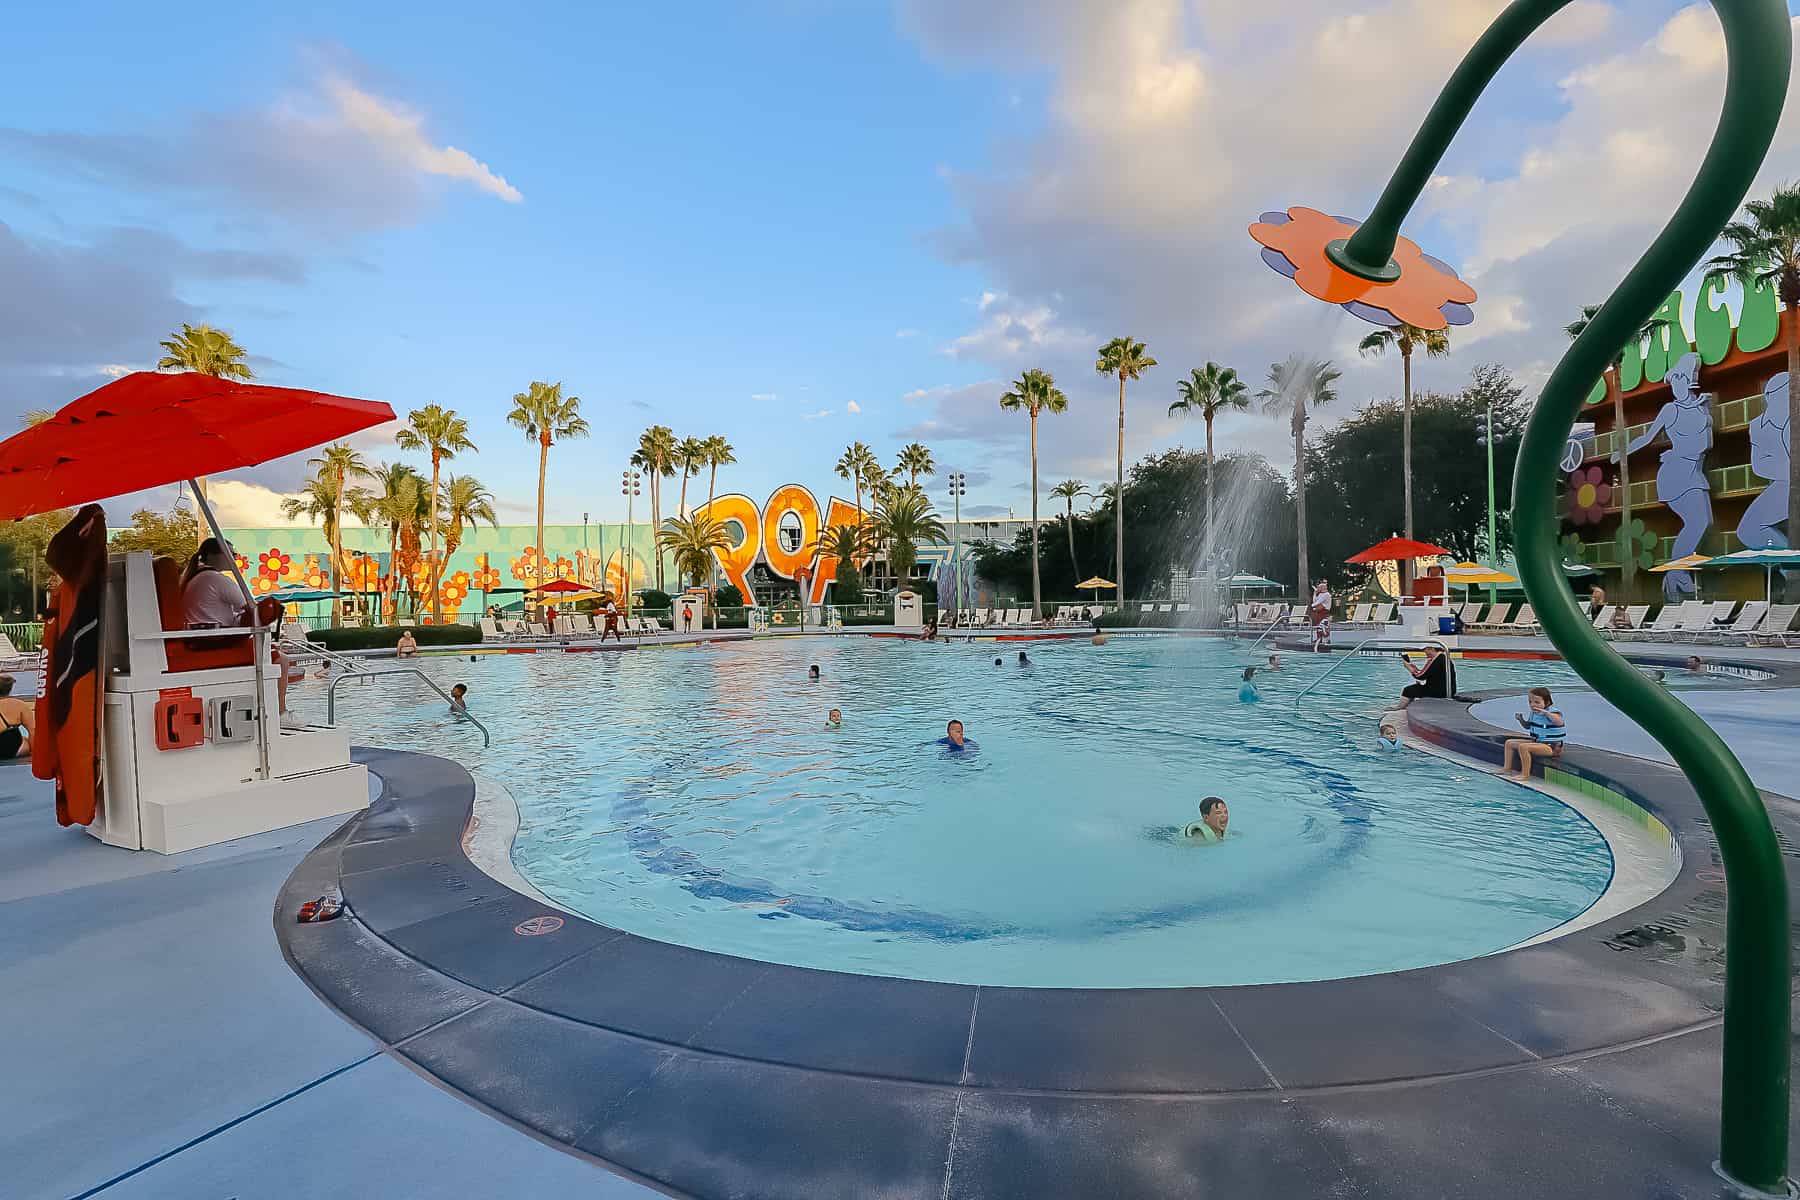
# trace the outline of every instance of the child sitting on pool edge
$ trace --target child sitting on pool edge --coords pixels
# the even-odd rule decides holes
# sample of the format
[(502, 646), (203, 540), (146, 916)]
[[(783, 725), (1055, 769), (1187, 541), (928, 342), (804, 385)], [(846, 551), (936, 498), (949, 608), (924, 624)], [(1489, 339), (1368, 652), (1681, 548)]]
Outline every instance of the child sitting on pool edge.
[(1226, 836), (1229, 819), (1229, 811), (1226, 803), (1221, 797), (1207, 796), (1199, 804), (1201, 820), (1187, 825), (1182, 831), (1184, 837), (1207, 844), (1215, 844), (1223, 841)]
[[(1530, 714), (1516, 713), (1514, 718), (1529, 733), (1530, 737), (1509, 739), (1504, 744), (1501, 777), (1523, 782), (1530, 779), (1534, 757), (1560, 757), (1567, 731), (1564, 717), (1554, 705), (1550, 689), (1543, 687), (1533, 687), (1529, 693)], [(1515, 754), (1519, 762), (1518, 772), (1513, 774), (1510, 768)]]

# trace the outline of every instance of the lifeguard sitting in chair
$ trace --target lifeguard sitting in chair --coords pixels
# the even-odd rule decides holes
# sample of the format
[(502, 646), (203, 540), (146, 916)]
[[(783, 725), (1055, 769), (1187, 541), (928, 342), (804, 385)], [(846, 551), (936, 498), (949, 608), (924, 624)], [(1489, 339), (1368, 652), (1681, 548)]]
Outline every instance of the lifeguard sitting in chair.
[[(152, 564), (161, 624), (166, 633), (188, 629), (250, 627), (254, 610), (257, 623), (274, 627), (280, 618), (281, 602), (268, 597), (252, 606), (231, 572), (230, 551), (215, 538), (206, 539), (185, 569), (173, 558), (157, 557)], [(253, 665), (254, 638), (237, 638), (214, 638), (166, 641), (164, 648), (170, 672), (178, 672)], [(278, 707), (284, 715), (287, 710), (287, 669), (279, 649), (272, 650), (272, 660), (277, 666)]]

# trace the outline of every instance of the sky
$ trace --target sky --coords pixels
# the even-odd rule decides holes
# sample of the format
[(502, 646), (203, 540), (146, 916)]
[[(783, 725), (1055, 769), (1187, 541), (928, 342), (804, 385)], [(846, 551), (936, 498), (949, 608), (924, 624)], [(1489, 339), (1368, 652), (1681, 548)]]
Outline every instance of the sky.
[[(593, 435), (552, 450), (546, 499), (550, 522), (623, 519), (618, 475), (645, 426), (727, 437), (738, 459), (718, 483), (760, 501), (784, 481), (849, 495), (831, 469), (850, 441), (867, 441), (887, 464), (912, 439), (970, 478), (964, 516), (1030, 512), (1026, 419), (997, 407), (1008, 381), (1032, 366), (1052, 371), (1070, 407), (1040, 422), (1040, 488), (1073, 476), (1097, 486), (1113, 473), (1117, 384), (1095, 373), (1095, 348), (1120, 333), (1146, 341), (1160, 365), (1128, 390), (1126, 458), (1204, 440), (1198, 423), (1166, 415), (1180, 377), (1211, 359), (1259, 383), (1269, 364), (1298, 349), (1344, 367), (1339, 417), (1399, 390), (1398, 362), (1359, 359), (1354, 344), (1370, 327), (1305, 297), (1261, 264), (1244, 228), (1261, 212), (1301, 203), (1355, 216), (1371, 202), (1445, 76), (1502, 5), (1496, 0), (1108, 0), (740, 0), (686, 5), (227, 5), (171, 34), (165, 13), (136, 4), (29, 5), (11, 14), (0, 82), (0, 428), (30, 408), (56, 408), (122, 372), (153, 367), (159, 341), (186, 320), (229, 329), (263, 381), (388, 401), (398, 413), (436, 402), (467, 417), (479, 452), (456, 463), (495, 491), (504, 523), (534, 519), (537, 450), (503, 420), (513, 394), (541, 378), (579, 396)], [(1561, 327), (1612, 288), (1685, 189), (1717, 119), (1724, 46), (1709, 6), (1573, 0), (1491, 85), (1406, 230), (1429, 251), (1457, 265), (1481, 296), (1449, 359), (1416, 368), (1420, 388), (1456, 388), (1477, 362), (1500, 361), (1535, 386), (1567, 343)], [(269, 526), (307, 471), (301, 455), (230, 476), (214, 491), (226, 526)], [(1291, 466), (1285, 422), (1253, 412), (1221, 420), (1216, 442)], [(1800, 124), (1789, 111), (1756, 190), (1800, 176)], [(372, 459), (398, 458), (390, 426), (354, 439)], [(167, 489), (108, 504), (115, 517), (173, 502)]]

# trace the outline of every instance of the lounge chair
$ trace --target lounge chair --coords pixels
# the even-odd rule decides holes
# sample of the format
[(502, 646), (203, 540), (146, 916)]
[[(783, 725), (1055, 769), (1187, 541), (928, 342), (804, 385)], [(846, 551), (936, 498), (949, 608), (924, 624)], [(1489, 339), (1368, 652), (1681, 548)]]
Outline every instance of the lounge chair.
[(1681, 605), (1665, 605), (1658, 613), (1654, 621), (1650, 625), (1640, 627), (1637, 632), (1638, 638), (1646, 641), (1669, 640), (1682, 623), (1687, 607), (1686, 603)]
[(1650, 609), (1649, 605), (1628, 606), (1624, 611), (1625, 622), (1623, 627), (1614, 627), (1604, 632), (1614, 636), (1624, 633), (1633, 633), (1641, 627), (1648, 616)]
[(527, 629), (529, 636), (538, 640), (547, 640), (552, 636), (544, 625), (538, 622), (527, 622)]
[(1513, 610), (1512, 602), (1502, 602), (1492, 606), (1487, 614), (1487, 619), (1477, 624), (1471, 626), (1472, 629), (1486, 632), (1499, 631), (1508, 627), (1508, 616)]
[(658, 619), (654, 617), (646, 617), (644, 620), (650, 634), (661, 634), (667, 632), (661, 625)]
[(1608, 604), (1602, 606), (1592, 619), (1592, 624), (1596, 630), (1604, 630), (1610, 627), (1617, 610), (1617, 606)]
[(1785, 647), (1790, 644), (1789, 631), (1794, 622), (1796, 615), (1800, 615), (1800, 605), (1783, 604), (1771, 606), (1758, 630), (1747, 637), (1748, 643), (1754, 645), (1779, 645)]
[(1709, 603), (1702, 602), (1698, 610), (1684, 619), (1684, 624), (1670, 640), (1677, 641), (1699, 642), (1706, 636), (1731, 623), (1733, 610), (1738, 606), (1736, 601), (1716, 601)]
[(1155, 605), (1150, 602), (1143, 602), (1140, 606), (1140, 614), (1147, 614), (1155, 612)]
[(1458, 619), (1462, 622), (1465, 629), (1471, 629), (1479, 625), (1481, 612), (1483, 605), (1479, 602), (1466, 602), (1457, 611)]
[(1188, 613), (1192, 611), (1190, 604), (1185, 602), (1176, 604), (1175, 612), (1179, 613)]
[(1173, 612), (1173, 605), (1170, 603), (1162, 603), (1157, 606), (1157, 610), (1158, 614), (1168, 614)]
[(1769, 611), (1769, 605), (1762, 601), (1746, 602), (1730, 626), (1720, 626), (1716, 623), (1713, 629), (1702, 634), (1699, 640), (1717, 643), (1740, 637), (1746, 638), (1759, 628)]
[(502, 639), (502, 635), (494, 618), (488, 617), (481, 617), (478, 622), (484, 642), (496, 642)]
[(1513, 620), (1503, 628), (1510, 633), (1534, 633), (1539, 631), (1541, 627), (1536, 620), (1533, 607), (1529, 602), (1521, 605)]
[(1308, 609), (1306, 605), (1296, 604), (1289, 609), (1288, 620), (1290, 624), (1304, 626), (1309, 623)]
[(573, 635), (583, 637), (592, 636), (597, 632), (590, 617), (585, 614), (579, 614), (570, 618), (571, 624), (571, 631)]

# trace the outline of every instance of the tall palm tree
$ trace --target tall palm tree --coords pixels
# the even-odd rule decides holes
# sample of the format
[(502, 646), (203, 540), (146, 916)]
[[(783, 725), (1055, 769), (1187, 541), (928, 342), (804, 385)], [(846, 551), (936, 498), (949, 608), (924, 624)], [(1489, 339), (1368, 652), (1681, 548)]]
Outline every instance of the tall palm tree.
[(1060, 414), (1066, 410), (1068, 397), (1055, 386), (1052, 375), (1034, 367), (1026, 371), (998, 401), (1002, 411), (1027, 413), (1030, 421), (1032, 576), (1033, 620), (1041, 619), (1042, 611), (1039, 555), (1037, 422), (1040, 413)]
[(1282, 362), (1271, 365), (1267, 377), (1268, 387), (1257, 393), (1265, 411), (1272, 415), (1289, 417), (1295, 445), (1295, 496), (1298, 548), (1298, 593), (1303, 604), (1309, 591), (1305, 494), (1305, 429), (1309, 411), (1333, 402), (1338, 397), (1334, 386), (1342, 374), (1328, 361), (1322, 362), (1294, 353)]
[[(328, 446), (317, 456), (307, 461), (315, 469), (318, 478), (327, 484), (334, 499), (333, 510), (327, 528), (327, 536), (331, 544), (331, 574), (334, 591), (341, 592), (341, 570), (342, 554), (341, 527), (348, 481), (354, 478), (367, 478), (373, 475), (367, 462), (360, 453), (346, 443), (337, 443)], [(332, 625), (337, 628), (341, 623), (342, 600), (340, 595), (332, 604)]]
[[(1629, 442), (1628, 426), (1625, 419), (1619, 373), (1624, 351), (1623, 347), (1602, 374), (1606, 395), (1612, 406), (1619, 468), (1620, 530), (1628, 530), (1631, 522), (1630, 471), (1628, 456), (1624, 451)], [(1637, 564), (1634, 554), (1621, 553), (1621, 588), (1625, 599), (1631, 597)], [(1571, 341), (1582, 334), (1599, 311), (1599, 306), (1583, 305), (1581, 318), (1564, 328)], [(1643, 325), (1628, 345), (1641, 342), (1670, 325), (1666, 319), (1652, 318)]]
[(946, 541), (947, 535), (927, 496), (918, 489), (908, 487), (895, 490), (877, 504), (870, 516), (868, 544), (885, 546), (890, 567), (903, 585), (917, 561), (917, 546), (922, 541)]
[(453, 459), (458, 452), (477, 450), (468, 436), (468, 423), (453, 410), (430, 404), (409, 413), (407, 426), (396, 434), (396, 444), (404, 450), (429, 453), (431, 460), (431, 478), (429, 508), (431, 514), (430, 551), (433, 575), (430, 587), (434, 623), (442, 624), (441, 581), (443, 562), (449, 557), (447, 552), (441, 561), (438, 556), (439, 530), (440, 466), (443, 461)]
[(866, 483), (874, 472), (881, 471), (872, 449), (862, 442), (858, 441), (847, 447), (834, 469), (838, 477), (853, 484), (859, 526), (862, 522), (862, 495)]
[(659, 550), (670, 552), (676, 571), (678, 588), (683, 576), (696, 582), (708, 572), (716, 551), (729, 548), (731, 541), (722, 522), (705, 513), (690, 516), (672, 516), (665, 526), (658, 529), (655, 535)]
[[(1359, 353), (1365, 356), (1380, 356), (1390, 348), (1399, 350), (1403, 371), (1403, 533), (1408, 540), (1414, 537), (1412, 446), (1412, 360), (1415, 349), (1432, 358), (1444, 358), (1451, 352), (1448, 329), (1429, 330), (1403, 323), (1390, 329), (1382, 329), (1368, 334), (1358, 344)], [(1406, 561), (1401, 564), (1403, 584), (1410, 578), (1413, 563)]]
[[(652, 509), (652, 527), (657, 530), (661, 527), (660, 480), (674, 476), (676, 441), (672, 429), (664, 425), (654, 425), (640, 435), (638, 448), (630, 459), (631, 465), (644, 472), (649, 478)], [(657, 589), (664, 590), (664, 557), (660, 548), (656, 555), (655, 570)]]
[(676, 445), (673, 456), (675, 464), (680, 469), (681, 480), (677, 514), (686, 517), (685, 493), (689, 477), (697, 474), (706, 464), (704, 440), (693, 437), (687, 437), (680, 440)]
[(534, 587), (543, 583), (543, 565), (547, 556), (544, 545), (545, 492), (548, 452), (555, 441), (586, 437), (590, 431), (588, 424), (580, 415), (580, 397), (563, 395), (563, 384), (532, 381), (526, 391), (513, 395), (513, 407), (507, 417), (508, 422), (523, 431), (526, 438), (539, 444), (540, 456), (536, 519), (536, 546)]
[(21, 415), (21, 425), (26, 428), (32, 428), (54, 418), (54, 412), (46, 409), (30, 409)]
[[(863, 525), (839, 524), (821, 529), (819, 534), (805, 552), (820, 559), (829, 558), (837, 562), (833, 580), (846, 587), (852, 579), (860, 582), (860, 570), (857, 565), (858, 558), (872, 552), (873, 548), (869, 542), (869, 528)], [(834, 593), (834, 604), (845, 602)]]
[(401, 545), (409, 535), (416, 546), (418, 523), (426, 517), (426, 482), (411, 465), (395, 462), (377, 468), (372, 475), (377, 483), (370, 503), (371, 519), (386, 527), (390, 535), (389, 573), (382, 585), (383, 596), (390, 591), (397, 592), (401, 579), (410, 577), (410, 571), (401, 571)]
[(1125, 597), (1125, 583), (1123, 565), (1123, 446), (1125, 422), (1125, 383), (1140, 378), (1143, 371), (1157, 365), (1157, 361), (1148, 355), (1146, 345), (1127, 336), (1115, 338), (1100, 348), (1096, 365), (1097, 373), (1117, 376), (1119, 383), (1119, 401), (1116, 484), (1119, 501), (1115, 505), (1115, 581), (1118, 586), (1117, 595), (1122, 604)]
[[(321, 526), (330, 550), (333, 590), (339, 590), (341, 554), (341, 517), (346, 510), (359, 519), (368, 520), (372, 514), (373, 496), (362, 488), (344, 488), (338, 481), (335, 470), (328, 465), (319, 465), (316, 474), (305, 482), (297, 495), (284, 498), (280, 506), (284, 517), (291, 521), (303, 518)], [(334, 627), (341, 625), (341, 596), (332, 604), (332, 623)], [(313, 459), (310, 464), (320, 464), (320, 459)]]
[(1076, 552), (1073, 528), (1073, 504), (1076, 498), (1089, 495), (1089, 490), (1083, 481), (1069, 478), (1057, 484), (1050, 491), (1050, 495), (1054, 498), (1064, 499), (1066, 503), (1066, 525), (1071, 563), (1074, 579), (1080, 580), (1082, 576), (1079, 567)]
[(1191, 370), (1189, 379), (1178, 381), (1179, 400), (1168, 407), (1169, 414), (1201, 415), (1205, 421), (1207, 467), (1206, 484), (1207, 515), (1206, 542), (1209, 553), (1216, 550), (1213, 466), (1215, 461), (1213, 433), (1215, 419), (1222, 412), (1247, 410), (1250, 405), (1248, 389), (1234, 370), (1210, 361), (1202, 368)]
[(709, 509), (715, 498), (716, 482), (716, 474), (719, 467), (735, 464), (734, 448), (726, 438), (720, 435), (712, 435), (703, 440), (704, 458), (705, 464), (709, 469), (708, 502)]
[[(1768, 200), (1751, 201), (1744, 206), (1744, 219), (1728, 224), (1719, 235), (1733, 250), (1708, 262), (1707, 271), (1732, 275), (1748, 288), (1773, 282), (1782, 305), (1786, 308), (1785, 341), (1788, 386), (1789, 430), (1800, 428), (1800, 183), (1777, 188)], [(1800, 545), (1800, 469), (1800, 441), (1790, 447), (1790, 478), (1795, 480), (1788, 493), (1787, 535), (1790, 545)], [(1788, 600), (1795, 599), (1795, 574), (1788, 572)]]
[[(473, 475), (453, 475), (445, 481), (440, 514), (444, 535), (444, 562), (448, 561), (460, 546), (465, 529), (472, 529), (481, 521), (485, 521), (492, 527), (498, 527), (493, 494)], [(436, 574), (441, 578), (441, 566)]]
[(935, 461), (929, 448), (915, 441), (902, 448), (898, 455), (897, 463), (898, 469), (907, 473), (910, 485), (917, 488), (920, 475), (930, 476), (935, 473)]
[[(184, 322), (181, 329), (158, 344), (166, 352), (156, 363), (157, 370), (187, 371), (223, 378), (249, 380), (255, 377), (246, 360), (247, 354), (228, 333), (205, 324), (195, 326)], [(198, 475), (194, 480), (199, 499), (204, 502), (206, 478)], [(208, 533), (203, 523), (197, 534), (203, 542)]]

